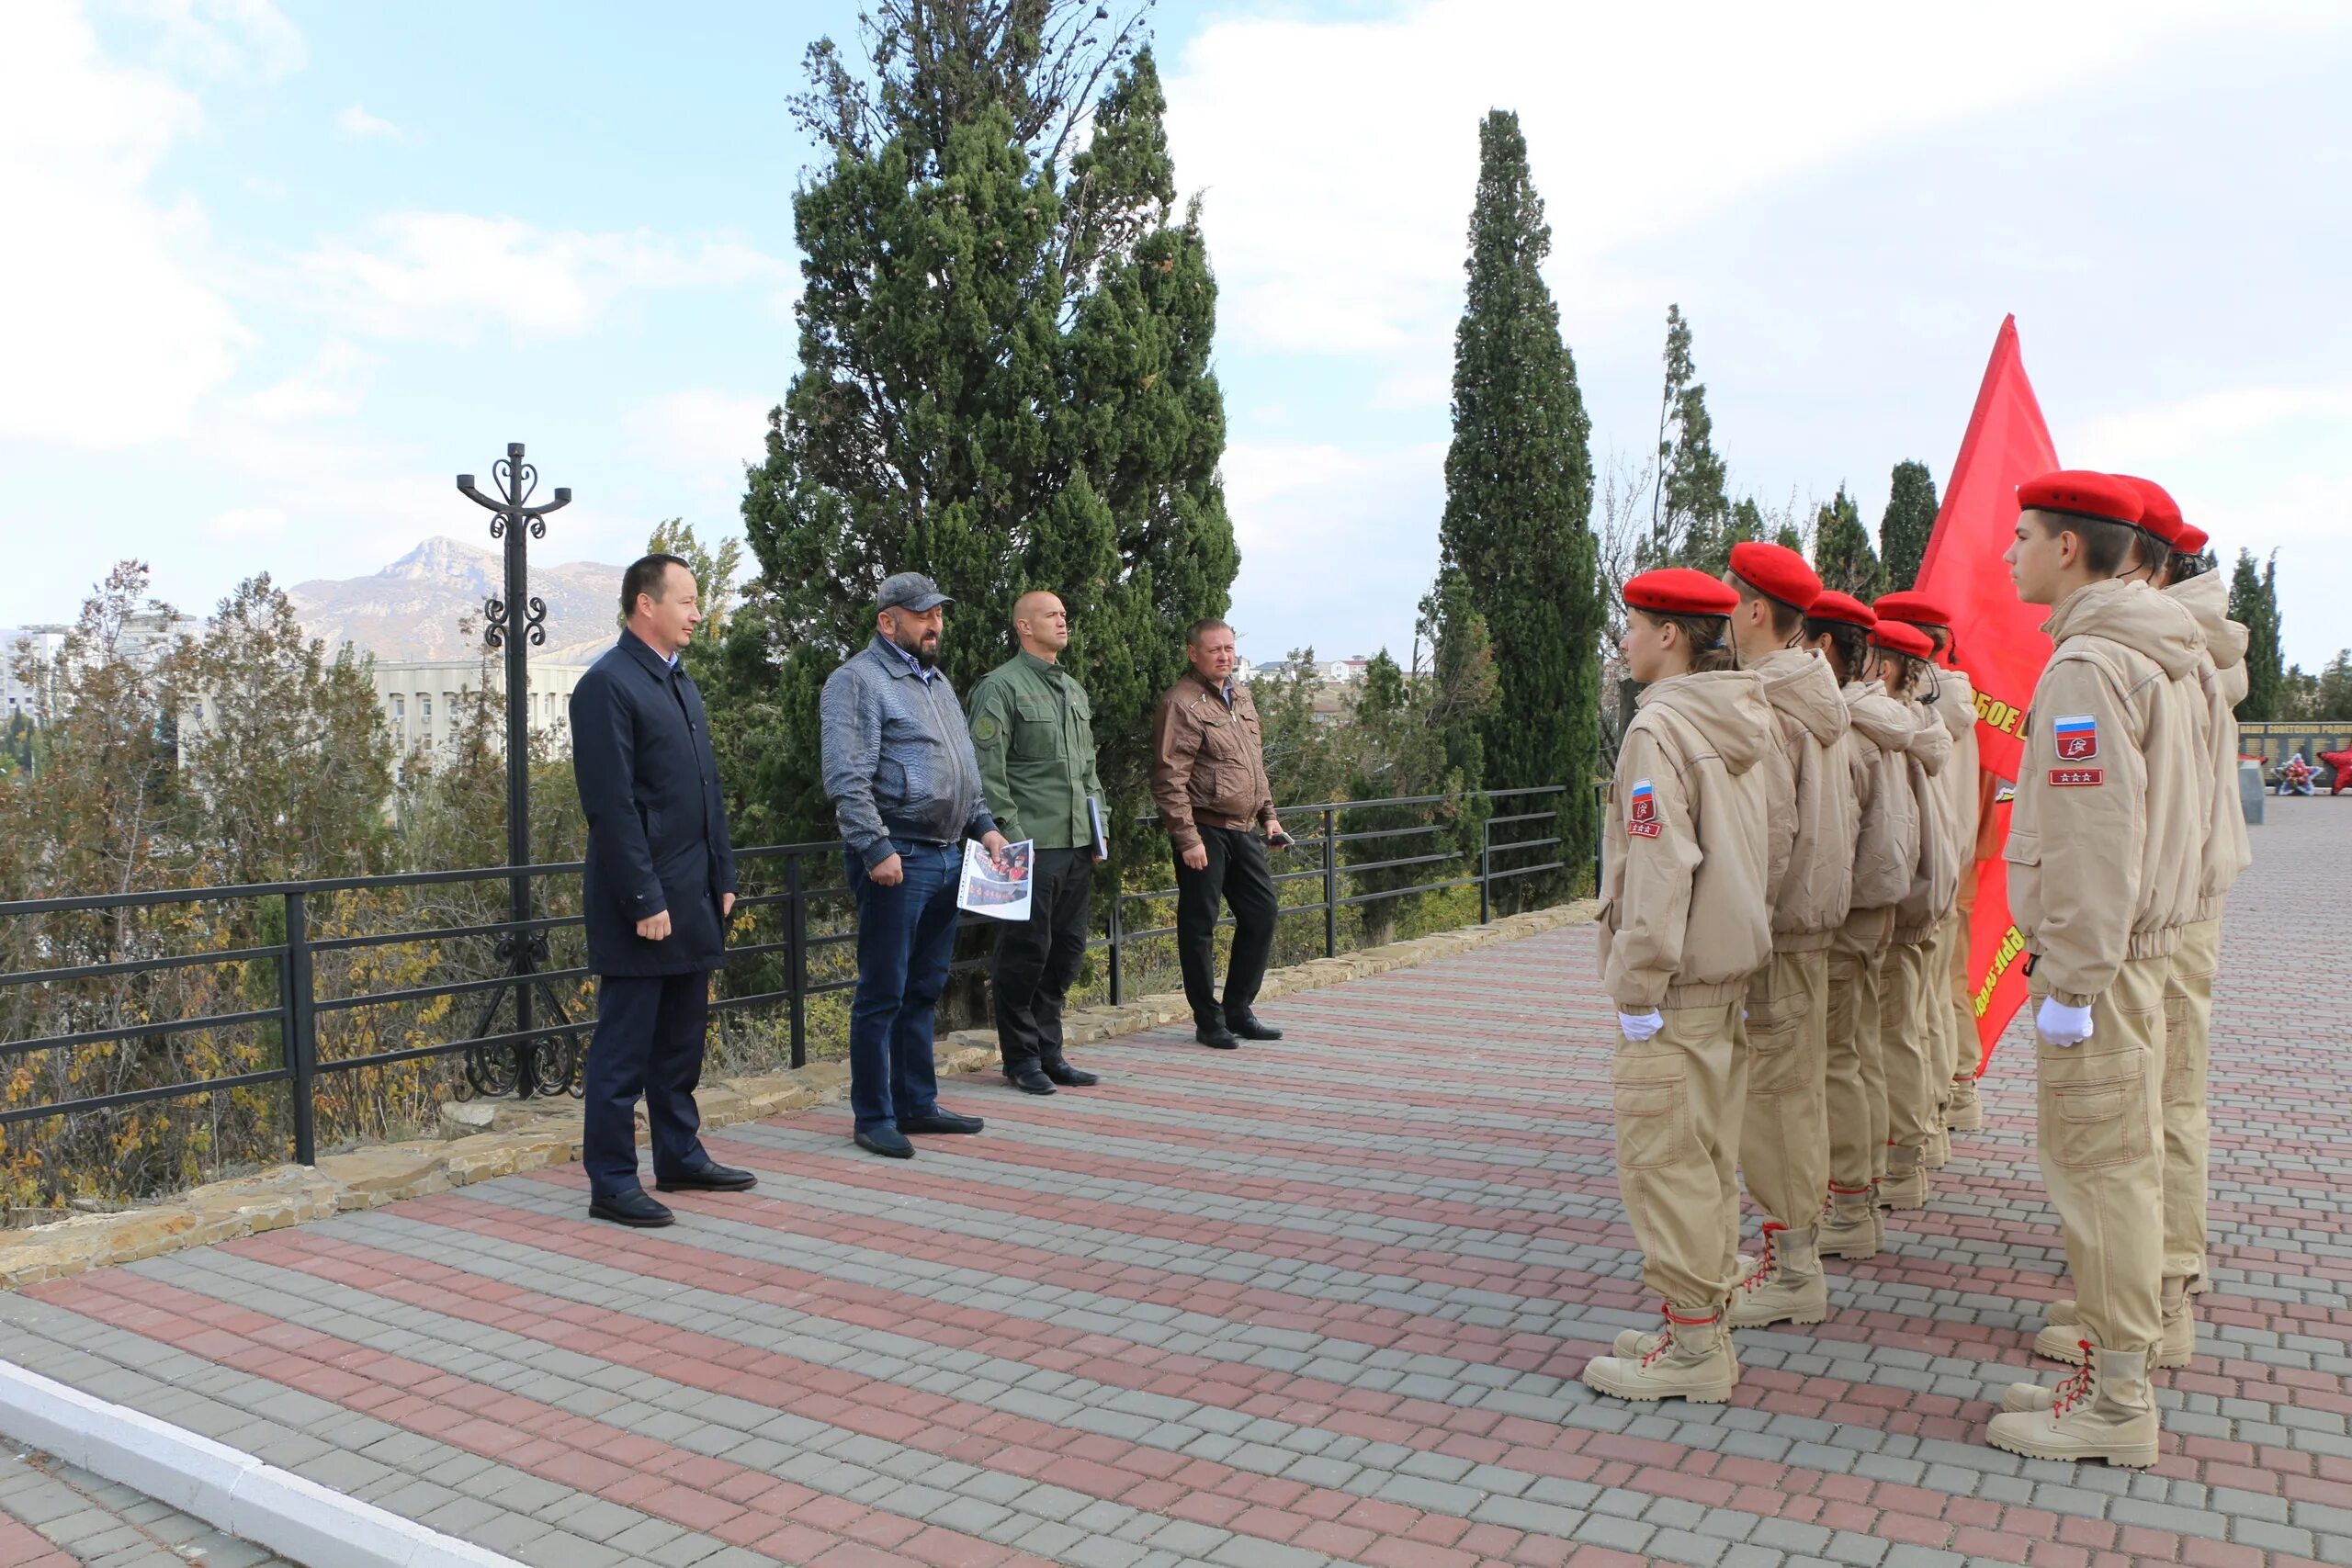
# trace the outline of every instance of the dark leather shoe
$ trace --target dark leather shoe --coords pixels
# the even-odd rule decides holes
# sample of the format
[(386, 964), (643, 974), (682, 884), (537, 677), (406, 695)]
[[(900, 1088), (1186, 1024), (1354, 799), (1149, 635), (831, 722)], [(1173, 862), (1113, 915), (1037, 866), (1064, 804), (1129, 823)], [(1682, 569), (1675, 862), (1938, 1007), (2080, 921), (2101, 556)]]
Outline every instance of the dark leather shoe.
[(896, 1125), (901, 1134), (972, 1134), (981, 1133), (985, 1119), (956, 1114), (942, 1108), (925, 1116), (900, 1118)]
[(757, 1185), (757, 1178), (750, 1171), (714, 1163), (666, 1177), (657, 1177), (656, 1189), (664, 1192), (683, 1190), (720, 1191), (746, 1191)]
[(1230, 1029), (1220, 1026), (1196, 1026), (1196, 1042), (1215, 1049), (1228, 1050), (1238, 1049), (1241, 1041)]
[(1026, 1093), (1036, 1095), (1049, 1095), (1056, 1092), (1055, 1085), (1036, 1065), (1029, 1064), (1004, 1074), (1009, 1084)]
[(873, 1131), (858, 1130), (854, 1134), (854, 1141), (860, 1147), (881, 1156), (901, 1159), (911, 1158), (915, 1153), (913, 1145), (897, 1129), (880, 1128)]
[(1262, 1023), (1253, 1014), (1245, 1012), (1238, 1019), (1228, 1018), (1228, 1026), (1232, 1033), (1244, 1040), (1256, 1041), (1272, 1041), (1283, 1038), (1283, 1031)]
[(648, 1195), (641, 1187), (605, 1199), (591, 1199), (590, 1214), (594, 1218), (638, 1228), (657, 1228), (673, 1224), (674, 1217), (672, 1211)]
[(1090, 1087), (1100, 1083), (1099, 1076), (1091, 1072), (1077, 1068), (1064, 1062), (1046, 1064), (1042, 1069), (1044, 1076), (1056, 1084), (1067, 1087)]

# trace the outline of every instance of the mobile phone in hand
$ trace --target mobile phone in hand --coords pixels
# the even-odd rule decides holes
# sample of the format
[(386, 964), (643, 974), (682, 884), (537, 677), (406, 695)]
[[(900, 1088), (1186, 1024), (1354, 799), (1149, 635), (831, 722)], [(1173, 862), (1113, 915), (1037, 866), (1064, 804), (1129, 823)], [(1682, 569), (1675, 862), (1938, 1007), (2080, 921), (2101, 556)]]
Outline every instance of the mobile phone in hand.
[(1268, 842), (1271, 847), (1279, 850), (1286, 849), (1292, 846), (1295, 840), (1285, 830), (1268, 835)]

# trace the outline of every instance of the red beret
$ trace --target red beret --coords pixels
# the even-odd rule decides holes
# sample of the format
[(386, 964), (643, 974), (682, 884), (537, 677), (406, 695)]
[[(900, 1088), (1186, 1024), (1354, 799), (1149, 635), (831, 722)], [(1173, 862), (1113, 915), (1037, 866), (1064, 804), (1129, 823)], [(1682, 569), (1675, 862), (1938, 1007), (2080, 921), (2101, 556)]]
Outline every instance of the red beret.
[(2165, 544), (2169, 549), (2181, 549), (2180, 537), (2186, 525), (2177, 503), (2163, 487), (2151, 480), (2129, 475), (2114, 476), (2132, 487), (2142, 498), (2143, 509), (2139, 526)]
[(2112, 475), (2088, 470), (2056, 470), (2020, 484), (2017, 494), (2021, 509), (2035, 509), (2139, 526), (2145, 505), (2139, 491), (2128, 481)]
[(1667, 568), (1642, 573), (1625, 583), (1623, 598), (1629, 606), (1662, 614), (1729, 616), (1738, 605), (1738, 592), (1716, 578), (1689, 568)]
[(1919, 626), (1950, 626), (1951, 616), (1943, 606), (1915, 592), (1900, 592), (1881, 596), (1874, 603), (1873, 607), (1878, 618)]
[(1747, 540), (1735, 545), (1729, 554), (1730, 571), (1761, 593), (1804, 613), (1823, 590), (1817, 572), (1796, 552), (1777, 544)]
[(2210, 544), (2210, 536), (2201, 529), (2184, 523), (2175, 547), (2177, 552), (2186, 555), (2198, 555), (2203, 553)]
[(1877, 623), (1871, 639), (1873, 646), (1911, 656), (1925, 660), (1933, 659), (1933, 645), (1926, 634), (1903, 622), (1892, 620), (1882, 620)]
[(1876, 626), (1878, 617), (1871, 606), (1849, 595), (1837, 591), (1824, 590), (1806, 611), (1809, 618), (1847, 623), (1867, 629)]

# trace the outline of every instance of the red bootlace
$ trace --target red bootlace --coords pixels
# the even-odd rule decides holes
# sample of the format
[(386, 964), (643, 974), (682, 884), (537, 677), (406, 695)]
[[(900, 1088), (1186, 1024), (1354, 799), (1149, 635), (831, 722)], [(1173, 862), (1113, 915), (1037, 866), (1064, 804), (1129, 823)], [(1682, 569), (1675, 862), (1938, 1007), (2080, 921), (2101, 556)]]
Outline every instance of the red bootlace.
[(2079, 1340), (2078, 1345), (2085, 1357), (2079, 1369), (2063, 1382), (2056, 1391), (2052, 1407), (2053, 1417), (2062, 1416), (2075, 1404), (2083, 1402), (2090, 1396), (2094, 1376), (2092, 1361), (2093, 1348), (2088, 1340)]
[(1718, 1320), (1714, 1317), (1693, 1319), (1682, 1319), (1677, 1316), (1669, 1304), (1662, 1308), (1668, 1326), (1661, 1332), (1658, 1343), (1644, 1355), (1639, 1364), (1645, 1371), (1674, 1346), (1672, 1328), (1677, 1325), (1690, 1326), (1711, 1324)]
[(1776, 1234), (1785, 1231), (1788, 1227), (1777, 1222), (1767, 1221), (1762, 1227), (1763, 1252), (1747, 1276), (1740, 1281), (1740, 1289), (1745, 1292), (1752, 1292), (1760, 1288), (1770, 1280), (1773, 1272), (1775, 1247), (1773, 1239)]

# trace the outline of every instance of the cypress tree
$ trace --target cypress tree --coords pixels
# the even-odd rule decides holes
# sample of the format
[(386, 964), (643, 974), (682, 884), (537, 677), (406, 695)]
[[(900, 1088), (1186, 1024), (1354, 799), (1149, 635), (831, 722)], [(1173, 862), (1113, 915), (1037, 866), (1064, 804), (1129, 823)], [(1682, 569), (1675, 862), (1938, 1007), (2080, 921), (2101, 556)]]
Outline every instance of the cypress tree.
[(2241, 548), (2233, 574), (2228, 616), (2246, 626), (2250, 637), (2245, 656), (2248, 682), (2247, 693), (2235, 707), (2235, 715), (2241, 722), (2261, 722), (2278, 718), (2285, 680), (2282, 647), (2282, 624), (2275, 593), (2276, 552), (2258, 571), (2252, 552)]
[[(1676, 304), (1669, 306), (1660, 412), (1658, 464), (1651, 541), (1640, 562), (1644, 568), (1679, 564), (1720, 576), (1741, 524), (1724, 491), (1728, 467), (1712, 446), (1712, 417), (1705, 405), (1706, 386), (1696, 381), (1690, 328)], [(1760, 513), (1745, 520), (1760, 530)]]
[(1841, 483), (1833, 501), (1819, 506), (1815, 525), (1815, 567), (1825, 587), (1850, 594), (1867, 603), (1886, 591), (1882, 569), (1857, 508)]
[(1936, 490), (1928, 468), (1914, 459), (1897, 463), (1892, 471), (1889, 500), (1880, 525), (1879, 549), (1887, 592), (1905, 592), (1914, 586), (1939, 508)]
[[(1216, 470), (1226, 441), (1221, 391), (1209, 367), (1216, 294), (1195, 209), (1178, 209), (1153, 56), (1085, 31), (1094, 8), (1063, 0), (1020, 7), (889, 3), (868, 26), (879, 89), (854, 78), (828, 41), (810, 51), (814, 91), (796, 106), (831, 153), (795, 195), (796, 233), (804, 256), (797, 375), (769, 421), (764, 460), (750, 473), (742, 509), (758, 571), (731, 623), (714, 673), (730, 785), (742, 796), (739, 840), (830, 838), (832, 821), (819, 782), (817, 696), (828, 673), (871, 636), (876, 589), (892, 571), (924, 570), (956, 599), (940, 658), (960, 693), (1009, 653), (1012, 603), (1032, 586), (1056, 591), (1071, 613), (1069, 661), (1089, 691), (1119, 853), (1143, 845), (1150, 705), (1183, 668), (1183, 626), (1225, 610), (1238, 560)], [(1063, 157), (1084, 118), (1087, 145)]]
[[(1540, 273), (1552, 239), (1528, 169), (1526, 144), (1516, 114), (1497, 110), (1480, 126), (1481, 173), (1470, 224), (1466, 304), (1457, 330), (1453, 394), (1453, 433), (1446, 461), (1447, 501), (1441, 525), (1441, 587), (1458, 577), (1490, 641), (1498, 690), (1495, 707), (1481, 727), (1484, 781), (1490, 789), (1566, 784), (1558, 811), (1559, 855), (1573, 868), (1589, 862), (1597, 830), (1599, 652), (1604, 622), (1590, 522), (1593, 478), (1588, 418), (1551, 294)], [(1528, 899), (1551, 896), (1558, 880), (1530, 877), (1520, 884)]]

